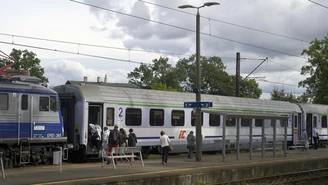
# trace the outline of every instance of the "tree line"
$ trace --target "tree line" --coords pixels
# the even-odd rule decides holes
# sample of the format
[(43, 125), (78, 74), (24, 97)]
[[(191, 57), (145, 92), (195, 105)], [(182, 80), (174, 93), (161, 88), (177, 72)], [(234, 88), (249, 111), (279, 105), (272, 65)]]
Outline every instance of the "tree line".
[[(195, 55), (178, 60), (175, 66), (170, 65), (168, 57), (162, 57), (155, 59), (149, 64), (142, 63), (127, 74), (130, 83), (135, 84), (143, 88), (168, 91), (187, 92), (192, 92), (195, 87), (196, 74)], [(309, 75), (306, 79), (298, 83), (298, 87), (303, 87), (307, 90), (300, 96), (296, 96), (291, 92), (287, 93), (284, 89), (279, 89), (274, 87), (271, 93), (271, 100), (276, 100), (303, 103), (307, 103), (311, 102), (319, 104), (328, 104), (328, 37), (324, 37), (322, 40), (316, 39), (310, 43), (309, 48), (302, 51), (302, 55), (308, 55), (308, 60), (305, 65), (301, 68), (301, 75)], [(234, 96), (236, 93), (236, 75), (229, 75), (226, 71), (226, 67), (220, 58), (215, 56), (209, 57), (200, 56), (201, 76), (201, 89), (203, 94), (209, 94), (227, 96)], [(40, 66), (41, 61), (33, 51), (13, 49), (10, 55), (17, 62), (11, 67), (14, 69), (24, 69), (29, 71), (30, 75), (40, 78), (44, 82), (50, 81), (44, 75), (44, 68)], [(259, 87), (259, 84), (253, 79), (248, 79), (244, 80), (240, 75), (240, 96), (247, 98), (260, 98), (262, 91)], [(7, 65), (13, 61), (2, 58), (0, 61), (0, 67)]]

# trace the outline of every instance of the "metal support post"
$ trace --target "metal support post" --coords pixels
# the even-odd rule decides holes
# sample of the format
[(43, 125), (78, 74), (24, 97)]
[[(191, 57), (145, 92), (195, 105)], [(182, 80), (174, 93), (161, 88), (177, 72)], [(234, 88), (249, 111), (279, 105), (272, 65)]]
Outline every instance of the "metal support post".
[[(236, 143), (236, 159), (239, 160), (240, 156), (240, 124), (237, 124), (237, 128)], [(238, 123), (239, 123), (241, 122), (241, 118), (238, 118)]]
[(262, 158), (266, 157), (265, 156), (265, 145), (266, 139), (265, 134), (264, 119), (262, 119), (262, 144), (261, 142), (262, 146), (262, 152), (261, 150)]
[(63, 151), (62, 147), (59, 147), (60, 151), (59, 163), (60, 165), (60, 172), (62, 172), (62, 159)]
[(274, 122), (273, 133), (273, 157), (276, 157), (276, 129), (278, 120), (271, 120)]
[[(288, 120), (286, 120), (286, 123), (284, 129), (284, 141), (283, 145), (284, 153), (284, 157), (287, 157), (287, 134)], [(293, 126), (292, 124), (292, 128), (295, 128)]]
[(253, 122), (254, 121), (250, 120), (249, 133), (249, 156), (250, 160), (252, 160), (253, 148), (252, 150), (253, 146), (253, 137), (252, 130), (253, 126), (252, 128)]
[[(196, 94), (196, 102), (200, 102), (201, 100), (201, 81), (200, 62), (200, 19), (199, 8), (197, 9), (196, 22), (196, 87), (198, 90), (198, 92)], [(197, 108), (196, 111), (196, 161), (201, 161), (202, 159), (202, 137), (201, 118), (201, 108)]]
[(224, 115), (223, 118), (223, 123), (222, 138), (222, 162), (224, 162), (225, 158), (225, 151), (226, 135), (226, 115)]
[(5, 174), (3, 160), (2, 155), (3, 157), (3, 152), (0, 152), (0, 160), (1, 164), (2, 174), (3, 179), (5, 179)]

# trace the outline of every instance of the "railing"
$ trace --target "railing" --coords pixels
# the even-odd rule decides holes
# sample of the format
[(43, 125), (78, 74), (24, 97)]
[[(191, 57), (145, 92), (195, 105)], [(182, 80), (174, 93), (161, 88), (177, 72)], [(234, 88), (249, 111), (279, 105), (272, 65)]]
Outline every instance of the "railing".
[[(108, 160), (112, 160), (111, 161), (113, 165), (113, 168), (116, 169), (115, 159), (119, 158), (123, 159), (124, 158), (140, 158), (142, 166), (144, 167), (143, 159), (142, 156), (141, 147), (113, 147), (112, 150), (108, 156), (103, 154), (102, 167), (104, 167), (104, 159)], [(125, 155), (119, 155), (124, 152)], [(139, 156), (134, 154), (139, 153)]]

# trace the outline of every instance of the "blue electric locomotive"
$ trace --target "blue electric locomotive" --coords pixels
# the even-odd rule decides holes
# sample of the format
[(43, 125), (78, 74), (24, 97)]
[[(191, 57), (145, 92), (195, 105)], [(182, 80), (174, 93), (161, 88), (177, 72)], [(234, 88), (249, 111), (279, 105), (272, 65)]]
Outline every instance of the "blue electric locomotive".
[(6, 167), (19, 166), (30, 163), (35, 164), (48, 162), (52, 160), (52, 156), (55, 148), (62, 147), (66, 148), (67, 139), (63, 134), (63, 125), (59, 103), (59, 99), (57, 94), (54, 90), (50, 89), (45, 86), (40, 84), (40, 79), (34, 77), (22, 76), (17, 76), (9, 79), (1, 78), (0, 83), (0, 152), (3, 152), (5, 164)]

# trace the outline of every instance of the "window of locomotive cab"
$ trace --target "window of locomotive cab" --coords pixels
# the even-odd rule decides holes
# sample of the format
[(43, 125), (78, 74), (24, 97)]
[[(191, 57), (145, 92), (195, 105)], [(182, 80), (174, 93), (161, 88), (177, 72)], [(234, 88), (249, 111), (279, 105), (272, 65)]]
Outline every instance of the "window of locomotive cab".
[(209, 126), (220, 126), (220, 115), (214, 114), (209, 114)]
[(322, 126), (322, 128), (327, 128), (327, 116), (322, 116), (321, 122)]
[(22, 94), (21, 103), (21, 110), (27, 110), (28, 108), (28, 95), (24, 94), (23, 96)]
[(8, 94), (1, 93), (0, 96), (0, 110), (8, 110)]
[(263, 123), (264, 120), (262, 119), (255, 119), (255, 127), (262, 127)]
[[(191, 111), (191, 124), (192, 126), (196, 126), (196, 111)], [(201, 112), (201, 126), (203, 126), (203, 112)]]
[(251, 123), (252, 123), (252, 119), (241, 119), (241, 126), (244, 127), (250, 127)]
[(171, 123), (172, 126), (184, 126), (185, 115), (184, 111), (177, 110), (173, 110), (172, 112)]
[(164, 124), (164, 110), (162, 109), (150, 109), (150, 117), (149, 115), (150, 119), (149, 122), (150, 126), (163, 126)]
[(226, 126), (231, 127), (235, 127), (236, 125), (236, 118), (226, 118)]
[(50, 110), (55, 112), (59, 110), (56, 98), (56, 96), (50, 96)]
[(126, 118), (125, 116), (126, 121), (126, 125), (129, 126), (140, 126), (141, 124), (142, 113), (141, 109), (131, 108), (127, 108), (126, 111)]
[(114, 126), (114, 108), (107, 108), (106, 117), (106, 126)]
[(49, 111), (49, 97), (40, 97), (39, 102), (39, 111)]

